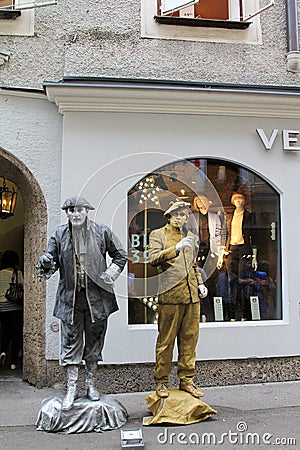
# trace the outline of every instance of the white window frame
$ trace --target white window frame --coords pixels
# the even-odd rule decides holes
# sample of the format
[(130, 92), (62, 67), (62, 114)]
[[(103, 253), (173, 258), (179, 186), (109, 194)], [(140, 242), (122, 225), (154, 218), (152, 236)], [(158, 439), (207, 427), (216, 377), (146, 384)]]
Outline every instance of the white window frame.
[[(157, 14), (157, 0), (141, 0), (141, 36), (145, 38), (152, 38), (178, 40), (184, 40), (212, 42), (239, 43), (256, 44), (260, 45), (262, 42), (260, 20), (260, 16), (258, 15), (251, 19), (251, 24), (247, 29), (243, 30), (216, 28), (198, 27), (171, 25), (162, 24), (155, 22), (154, 18)], [(243, 15), (244, 19), (259, 10), (259, 0), (248, 0), (243, 2)], [(239, 20), (239, 0), (228, 0), (229, 4), (229, 10), (230, 20)]]
[[(13, 35), (26, 36), (30, 36), (34, 35), (34, 9), (21, 10), (21, 15), (15, 19), (0, 19), (0, 35)], [(15, 0), (15, 7), (14, 9), (18, 10), (18, 5), (28, 4), (30, 0)]]

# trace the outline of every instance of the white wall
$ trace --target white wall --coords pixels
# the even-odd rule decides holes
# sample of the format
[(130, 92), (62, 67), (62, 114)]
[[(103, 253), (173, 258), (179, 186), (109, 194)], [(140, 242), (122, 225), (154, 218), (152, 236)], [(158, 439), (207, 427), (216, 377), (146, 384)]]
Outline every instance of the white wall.
[(32, 173), (43, 192), (48, 206), (49, 220), (49, 228), (52, 229), (59, 221), (57, 214), (59, 210), (61, 175), (61, 154), (62, 118), (58, 113), (56, 107), (48, 102), (46, 97), (42, 94), (28, 94), (15, 91), (0, 91), (0, 127), (1, 131), (0, 140), (0, 146), (6, 151), (10, 153), (23, 162)]
[[(252, 20), (261, 23), (262, 44), (258, 44), (260, 37), (256, 38), (257, 28), (253, 23), (248, 30), (236, 30), (159, 25), (153, 19), (153, 7), (157, 0), (120, 0), (116, 3), (109, 0), (96, 1), (92, 0), (60, 0), (56, 6), (35, 9), (34, 20), (34, 33), (33, 37), (7, 36), (0, 36), (0, 48), (11, 52), (11, 60), (0, 68), (0, 84), (40, 88), (45, 80), (59, 80), (66, 76), (137, 78), (144, 78), (224, 83), (284, 85), (295, 86), (299, 85), (299, 73), (287, 72), (286, 61), (286, 14), (284, 1), (277, 1), (274, 6)], [(180, 38), (162, 40), (145, 38), (145, 21), (150, 28), (147, 35), (154, 29), (158, 29), (160, 34)], [(247, 12), (256, 10), (271, 2), (268, 0), (246, 0)], [(213, 42), (200, 42), (180, 40), (188, 34), (192, 34)], [(7, 21), (1, 20), (0, 29), (4, 26)], [(22, 17), (27, 13), (22, 10)], [(16, 19), (15, 26), (21, 19)]]
[[(244, 323), (206, 323), (201, 325), (198, 353), (198, 359), (238, 358), (294, 355), (299, 353), (298, 278), (300, 264), (297, 254), (300, 247), (300, 237), (296, 225), (299, 219), (300, 197), (298, 186), (300, 152), (283, 152), (280, 134), (276, 140), (273, 149), (268, 151), (264, 148), (255, 130), (262, 127), (269, 135), (273, 129), (299, 129), (298, 119), (214, 116), (130, 113), (65, 112), (62, 179), (62, 199), (83, 188), (83, 194), (97, 207), (96, 220), (110, 225), (126, 247), (127, 217), (126, 202), (127, 192), (143, 175), (179, 157), (214, 157), (229, 160), (245, 166), (263, 176), (281, 193), (282, 212), (283, 305), (284, 317), (282, 321), (275, 321)], [(155, 325), (139, 326), (127, 326), (127, 291), (126, 272), (117, 282), (117, 291), (120, 311), (111, 316), (104, 352), (104, 363), (141, 362), (154, 361), (154, 351), (157, 332)]]
[[(60, 224), (61, 172), (61, 158), (62, 118), (53, 104), (49, 103), (46, 97), (42, 94), (31, 94), (13, 91), (0, 91), (0, 147), (12, 154), (24, 163), (34, 176), (44, 195), (48, 209), (48, 235)], [(47, 343), (51, 356), (57, 358), (58, 354), (58, 333), (49, 333), (49, 327), (53, 320), (52, 314), (56, 285), (56, 279), (47, 282), (47, 294), (46, 312), (47, 320), (45, 325), (47, 332)], [(31, 262), (35, 265), (36, 261)]]

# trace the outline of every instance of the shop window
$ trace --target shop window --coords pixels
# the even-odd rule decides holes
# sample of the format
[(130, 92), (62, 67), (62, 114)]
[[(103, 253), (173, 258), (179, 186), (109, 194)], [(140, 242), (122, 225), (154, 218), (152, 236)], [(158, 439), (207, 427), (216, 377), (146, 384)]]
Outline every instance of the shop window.
[[(172, 163), (161, 168), (140, 180), (128, 193), (129, 249), (128, 285), (129, 299), (129, 324), (139, 324), (156, 323), (157, 319), (159, 288), (157, 269), (149, 263), (149, 236), (152, 230), (160, 228), (167, 224), (164, 212), (172, 201), (178, 198), (191, 203), (191, 214), (185, 229), (195, 234), (200, 242), (197, 251), (197, 266), (209, 291), (209, 296), (201, 301), (201, 321), (235, 323), (240, 321), (251, 323), (255, 321), (282, 320), (281, 279), (280, 206), (279, 195), (274, 188), (261, 177), (247, 169), (227, 161), (195, 158)], [(238, 193), (243, 200), (243, 229), (244, 243), (230, 240), (233, 215), (237, 207), (232, 197), (233, 193)], [(208, 214), (202, 214), (199, 208), (198, 198), (207, 200)], [(216, 233), (212, 236), (208, 220), (214, 221)], [(223, 259), (218, 259), (219, 251), (225, 249)]]
[(169, 39), (198, 40), (230, 42), (260, 43), (261, 39), (259, 16), (257, 16), (250, 20), (245, 20), (258, 11), (259, 7), (258, 0), (220, 0), (142, 0), (142, 35), (145, 37), (153, 37)]
[(28, 0), (0, 0), (0, 35), (13, 35), (30, 36), (34, 34), (34, 9), (19, 10), (18, 7), (22, 5), (28, 5)]

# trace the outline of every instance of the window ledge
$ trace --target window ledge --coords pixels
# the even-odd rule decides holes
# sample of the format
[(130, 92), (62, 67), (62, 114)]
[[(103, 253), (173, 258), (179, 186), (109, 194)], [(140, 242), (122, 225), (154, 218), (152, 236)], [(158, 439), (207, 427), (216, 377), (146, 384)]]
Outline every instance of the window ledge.
[(248, 21), (246, 22), (225, 20), (207, 19), (188, 18), (184, 17), (164, 16), (157, 16), (157, 15), (153, 17), (157, 23), (169, 25), (189, 26), (196, 27), (224, 28), (227, 29), (240, 29), (242, 30), (247, 29), (252, 22)]
[(15, 20), (16, 18), (21, 16), (21, 11), (19, 10), (0, 10), (0, 19), (11, 20)]

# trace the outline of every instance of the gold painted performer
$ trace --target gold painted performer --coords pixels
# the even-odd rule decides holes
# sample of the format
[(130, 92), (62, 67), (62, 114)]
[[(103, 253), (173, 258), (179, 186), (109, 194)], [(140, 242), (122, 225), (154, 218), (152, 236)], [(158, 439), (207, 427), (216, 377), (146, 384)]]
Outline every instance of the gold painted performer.
[(186, 230), (185, 226), (191, 212), (189, 203), (182, 201), (176, 201), (163, 213), (168, 219), (167, 225), (151, 232), (149, 242), (149, 259), (152, 265), (157, 267), (159, 282), (159, 295), (158, 336), (156, 346), (156, 363), (155, 374), (156, 392), (159, 397), (164, 398), (169, 397), (168, 380), (172, 365), (172, 358), (175, 341), (177, 338), (178, 356), (178, 375), (180, 379), (179, 388), (198, 398), (205, 394), (194, 383), (196, 356), (196, 347), (198, 339), (200, 315), (200, 298), (207, 297), (207, 289), (203, 281), (196, 264), (198, 238), (191, 232)]

